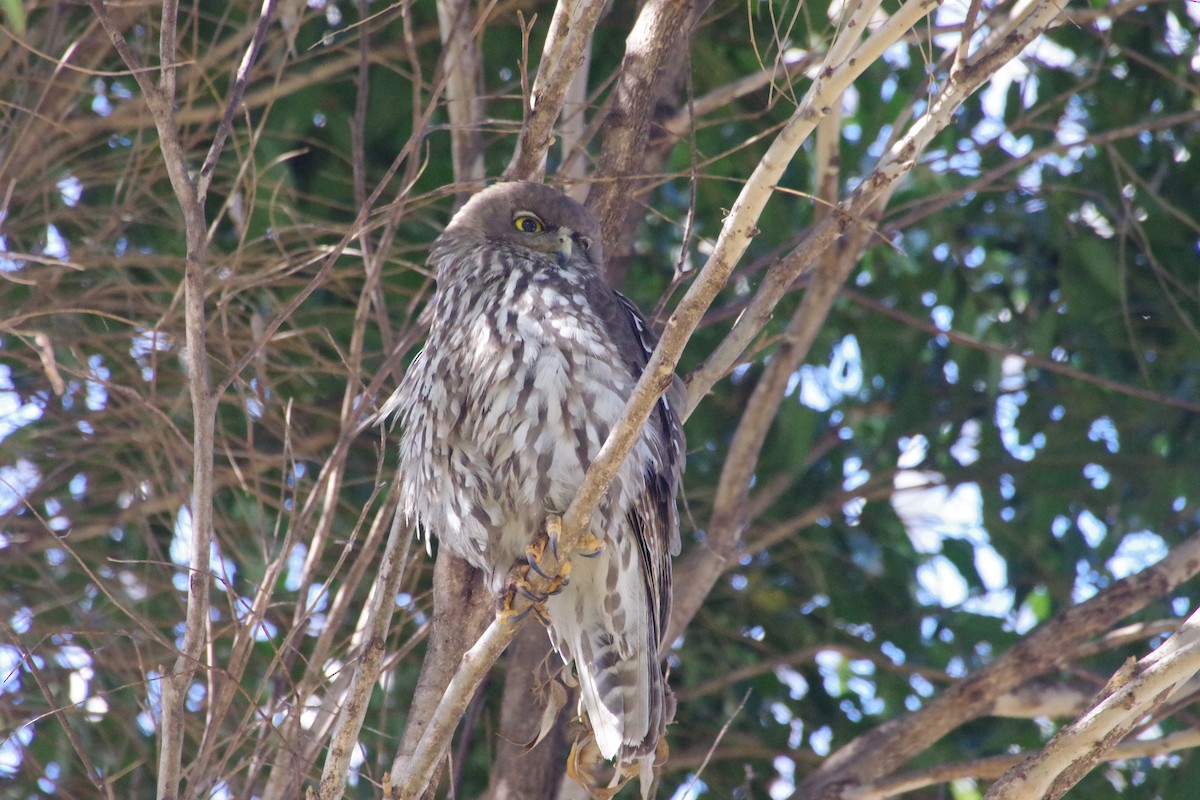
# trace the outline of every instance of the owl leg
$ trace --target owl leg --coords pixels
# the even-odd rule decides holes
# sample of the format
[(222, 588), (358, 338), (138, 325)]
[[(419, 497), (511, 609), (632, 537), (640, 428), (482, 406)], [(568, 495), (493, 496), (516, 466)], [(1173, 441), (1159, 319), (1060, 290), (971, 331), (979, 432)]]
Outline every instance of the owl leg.
[[(551, 512), (546, 518), (543, 530), (539, 531), (526, 548), (525, 563), (516, 565), (510, 573), (508, 583), (501, 602), (501, 613), (514, 617), (514, 621), (519, 621), (532, 612), (545, 626), (550, 624), (543, 605), (548, 597), (559, 593), (568, 585), (571, 568), (570, 560), (560, 557), (559, 542), (562, 535), (562, 516)], [(589, 532), (580, 541), (573, 552), (586, 557), (595, 557), (605, 548), (604, 542)], [(518, 610), (518, 596), (529, 603), (527, 607)]]
[[(594, 737), (584, 721), (585, 730), (573, 743), (567, 758), (566, 773), (572, 780), (584, 788), (593, 800), (611, 800), (638, 772), (637, 764), (618, 762), (615, 766), (604, 759), (595, 742)], [(648, 793), (644, 791), (642, 797), (649, 797)]]
[[(549, 619), (545, 611), (545, 603), (548, 597), (559, 593), (568, 585), (571, 566), (569, 561), (560, 561), (557, 554), (557, 537), (561, 531), (561, 518), (552, 514), (546, 525), (546, 531), (539, 532), (527, 547), (525, 563), (517, 563), (510, 572), (507, 586), (501, 600), (501, 614), (512, 616), (514, 622), (519, 622), (531, 613), (544, 625), (549, 626)], [(554, 555), (547, 559), (547, 549)], [(519, 603), (518, 597), (525, 601)], [(517, 606), (526, 606), (520, 610)]]

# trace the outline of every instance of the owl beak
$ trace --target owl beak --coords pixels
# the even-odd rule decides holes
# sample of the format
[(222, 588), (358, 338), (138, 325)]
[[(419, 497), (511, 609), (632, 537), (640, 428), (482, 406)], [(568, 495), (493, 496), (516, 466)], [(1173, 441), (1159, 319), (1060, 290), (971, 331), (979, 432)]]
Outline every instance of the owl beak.
[(573, 253), (574, 243), (574, 232), (566, 228), (559, 228), (557, 232), (557, 247), (553, 253), (560, 268), (565, 268)]

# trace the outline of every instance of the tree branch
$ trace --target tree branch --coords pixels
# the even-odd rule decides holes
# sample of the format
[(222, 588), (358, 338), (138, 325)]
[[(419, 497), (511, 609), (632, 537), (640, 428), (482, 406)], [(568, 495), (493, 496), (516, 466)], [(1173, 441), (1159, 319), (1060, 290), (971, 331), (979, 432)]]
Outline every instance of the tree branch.
[[(761, 377), (756, 383), (731, 442), (719, 477), (705, 549), (692, 562), (686, 590), (676, 594), (667, 641), (679, 636), (691, 620), (741, 544), (742, 534), (749, 523), (748, 496), (758, 459), (793, 375), (807, 357), (843, 283), (857, 262), (858, 248), (828, 248), (821, 253), (821, 266), (801, 301)], [(820, 220), (830, 215), (839, 191), (839, 146), (842, 97), (830, 98), (829, 109), (817, 125), (816, 168), (814, 179), (819, 195), (815, 218)], [(861, 5), (844, 20), (847, 29), (861, 23)], [(867, 242), (867, 236), (858, 236), (858, 244)]]
[(479, 61), (475, 43), (476, 27), (470, 11), (472, 4), (471, 0), (437, 0), (437, 14), (444, 58), (442, 67), (446, 78), (445, 98), (449, 119), (453, 168), (456, 184), (464, 194), (479, 188), (484, 178), (483, 151), (480, 136), (477, 88), (479, 77)]
[(944, 330), (929, 322), (900, 310), (890, 307), (854, 290), (842, 287), (841, 293), (855, 303), (876, 313), (933, 336), (945, 337), (949, 341), (968, 348), (996, 355), (1012, 355), (1021, 358), (1031, 367), (1059, 375), (1118, 394), (1194, 413), (1200, 413), (1200, 404), (1170, 395), (1119, 382), (1073, 367), (1068, 363), (1022, 351), (997, 343), (989, 342), (953, 329)]
[(1151, 714), (1200, 670), (1200, 609), (1191, 615), (1179, 630), (1141, 661), (1128, 663), (1116, 672), (1102, 694), (1108, 695), (1075, 722), (1059, 731), (1041, 751), (1010, 770), (988, 790), (984, 800), (1017, 800), (1021, 798), (1040, 797), (1056, 800), (1064, 794), (1135, 729), (1147, 714)]
[(1071, 608), (1037, 628), (1006, 653), (935, 697), (924, 708), (886, 722), (837, 750), (797, 786), (796, 796), (808, 800), (832, 800), (853, 797), (855, 788), (883, 778), (959, 725), (990, 712), (997, 698), (1037, 676), (1066, 665), (1085, 642), (1112, 627), (1119, 620), (1141, 609), (1200, 572), (1200, 531), (1195, 532), (1154, 565), (1112, 584), (1085, 602)]
[(522, 126), (512, 159), (503, 176), (510, 180), (538, 180), (544, 176), (546, 156), (553, 138), (553, 127), (562, 110), (566, 94), (575, 74), (586, 61), (585, 55), (598, 20), (606, 4), (597, 0), (559, 0), (552, 18), (529, 102), (528, 115)]
[(126, 65), (133, 70), (159, 134), (159, 146), (183, 217), (186, 247), (184, 277), (185, 357), (193, 423), (191, 491), (189, 501), (191, 533), (187, 599), (182, 647), (171, 671), (162, 681), (159, 765), (157, 795), (160, 800), (173, 800), (180, 795), (186, 695), (196, 670), (205, 666), (204, 657), (207, 650), (211, 579), (210, 558), (213, 539), (214, 435), (217, 404), (213, 393), (206, 340), (205, 283), (207, 260), (207, 238), (203, 194), (189, 174), (186, 152), (174, 122), (174, 47), (177, 8), (172, 1), (165, 4), (160, 39), (160, 61), (164, 70), (160, 87), (154, 87), (140, 70), (139, 62), (126, 45), (122, 33), (114, 27), (101, 0), (90, 0), (91, 6)]
[[(846, 800), (884, 800), (934, 785), (968, 778), (995, 780), (1028, 758), (1027, 754), (1019, 753), (978, 759), (966, 762), (942, 765), (885, 779), (854, 789), (846, 794)], [(1105, 753), (1102, 760), (1110, 761), (1144, 758), (1200, 747), (1200, 730), (1185, 730), (1154, 739), (1124, 741)], [(1035, 795), (1021, 795), (1029, 798)]]
[[(999, 69), (1062, 17), (1060, 8), (1047, 0), (1033, 7), (1001, 37), (988, 37), (988, 49), (944, 83), (944, 89), (931, 101), (927, 113), (916, 121), (905, 135), (896, 141), (877, 166), (838, 207), (838, 213), (814, 225), (802, 242), (786, 258), (768, 271), (757, 293), (723, 341), (689, 378), (689, 414), (714, 384), (729, 371), (768, 322), (777, 303), (815, 258), (851, 225), (866, 216), (911, 168), (936, 134), (945, 128), (960, 105)], [(909, 0), (832, 72), (828, 62), (788, 124), (766, 154), (729, 215), (757, 219), (775, 183), (798, 146), (811, 131), (822, 114), (856, 75), (849, 72), (852, 66), (872, 63), (929, 9), (921, 0)], [(740, 258), (754, 229), (743, 227), (727, 238), (728, 224), (723, 230), (710, 263), (721, 253), (723, 244)], [(829, 54), (844, 50), (835, 42)], [(752, 184), (756, 191), (747, 196)]]
[[(462, 657), (477, 641), (495, 615), (495, 600), (478, 571), (448, 551), (440, 550), (433, 563), (433, 610), (427, 646), (405, 723), (404, 734), (394, 757), (384, 797), (404, 796), (432, 798), (436, 786), (434, 769), (448, 748), (450, 735), (462, 717), (438, 718), (438, 710), (452, 677), (463, 668)], [(424, 738), (430, 726), (436, 726), (440, 732), (436, 741)], [(424, 774), (414, 774), (414, 760), (425, 764)], [(469, 701), (468, 697), (461, 702), (464, 709)], [(480, 673), (477, 677), (481, 682), (484, 675)]]
[(686, 48), (691, 39), (695, 13), (707, 3), (699, 0), (649, 0), (643, 5), (626, 41), (626, 48), (604, 124), (604, 138), (599, 163), (594, 171), (586, 205), (599, 221), (605, 236), (604, 247), (610, 281), (614, 278), (614, 264), (623, 251), (617, 236), (630, 229), (628, 222), (634, 199), (634, 188), (641, 183), (655, 107), (667, 84), (678, 76), (678, 68), (669, 68), (673, 61), (677, 67), (685, 63), (679, 48)]
[[(564, 516), (564, 529), (580, 530), (591, 515), (644, 426), (657, 399), (670, 386), (682, 350), (753, 237), (756, 221), (792, 156), (823, 114), (822, 109), (834, 100), (872, 62), (865, 58), (851, 58), (835, 67), (827, 66), (787, 125), (772, 144), (743, 189), (726, 220), (711, 256), (668, 320), (659, 341), (630, 398), (622, 416), (592, 464), (572, 504)], [(928, 0), (910, 0), (863, 45), (864, 52), (877, 56), (929, 11)], [(689, 413), (703, 393), (694, 377), (689, 393)], [(836, 235), (831, 225), (825, 243), (832, 242)]]
[(402, 515), (397, 512), (394, 516), (387, 543), (382, 556), (380, 573), (372, 587), (366, 637), (360, 644), (360, 651), (348, 695), (342, 702), (341, 713), (333, 731), (316, 796), (318, 800), (335, 800), (342, 795), (350, 762), (367, 709), (371, 692), (379, 677), (397, 596), (408, 560), (413, 534), (402, 522)]
[(234, 116), (240, 108), (250, 76), (250, 71), (256, 60), (268, 30), (276, 0), (263, 0), (258, 21), (251, 39), (238, 66), (221, 120), (216, 130), (211, 144), (196, 179), (196, 191), (201, 201), (205, 198), (215, 170), (216, 165), (232, 126)]

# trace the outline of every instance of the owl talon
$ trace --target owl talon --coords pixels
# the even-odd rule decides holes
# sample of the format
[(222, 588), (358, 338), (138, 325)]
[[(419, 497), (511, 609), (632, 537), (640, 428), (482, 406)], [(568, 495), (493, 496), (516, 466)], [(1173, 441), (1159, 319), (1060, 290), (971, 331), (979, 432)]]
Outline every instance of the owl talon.
[(527, 551), (527, 562), (529, 567), (540, 576), (547, 580), (552, 580), (553, 576), (549, 575), (540, 568), (539, 561), (539, 555), (533, 554), (534, 545), (530, 545)]
[(559, 538), (562, 533), (562, 519), (560, 515), (552, 513), (547, 516), (545, 523), (546, 538), (550, 547), (551, 553), (556, 560), (559, 560), (558, 544)]
[(552, 525), (548, 518), (545, 534), (538, 534), (526, 547), (526, 560), (531, 568), (539, 575), (547, 580), (553, 580), (554, 576), (541, 567), (541, 563), (545, 557), (548, 545), (555, 561), (559, 561), (557, 551), (557, 536), (561, 529), (560, 525)]
[(510, 608), (506, 611), (502, 611), (502, 613), (506, 613), (510, 616), (512, 624), (518, 624), (524, 621), (538, 606), (534, 604), (519, 612), (514, 611)]
[(534, 604), (543, 603), (546, 599), (547, 595), (537, 592), (527, 585), (520, 583), (515, 588), (521, 595)]
[(600, 555), (606, 548), (605, 542), (588, 531), (580, 542), (578, 551), (579, 555), (588, 558), (594, 558)]
[[(510, 577), (509, 583), (501, 598), (499, 614), (502, 618), (507, 617), (512, 624), (522, 623), (532, 611), (543, 624), (549, 623), (541, 608), (547, 596), (539, 592), (527, 583), (526, 575), (519, 571), (515, 571)], [(528, 605), (523, 609), (517, 611), (516, 602), (518, 596), (527, 601)]]
[[(562, 573), (550, 578), (537, 567), (535, 559), (531, 556), (528, 565), (516, 565), (510, 574), (508, 584), (502, 596), (499, 615), (506, 616), (514, 623), (520, 623), (532, 612), (543, 625), (550, 626), (550, 621), (543, 606), (549, 597), (559, 594), (569, 583), (570, 564), (562, 565)], [(547, 583), (544, 589), (534, 586), (530, 580), (533, 576), (531, 572), (541, 576)], [(528, 607), (520, 611), (516, 611), (516, 600), (519, 596), (529, 603)]]
[(530, 606), (530, 607), (526, 613), (532, 612), (538, 622), (545, 627), (549, 628), (551, 624), (548, 616), (544, 610), (544, 606), (540, 604), (535, 604)]

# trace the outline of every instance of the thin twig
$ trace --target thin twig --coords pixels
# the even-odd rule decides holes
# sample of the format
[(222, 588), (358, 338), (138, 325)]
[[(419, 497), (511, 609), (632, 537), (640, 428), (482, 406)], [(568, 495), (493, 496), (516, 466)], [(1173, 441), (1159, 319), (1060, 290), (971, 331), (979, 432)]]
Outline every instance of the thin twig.
[(68, 718), (68, 708), (60, 707), (51, 688), (42, 676), (41, 659), (33, 654), (26, 646), (6, 618), (0, 616), (0, 626), (3, 630), (7, 642), (15, 645), (20, 652), (24, 666), (34, 680), (46, 701), (52, 709), (52, 714), (58, 721), (77, 756), (83, 764), (88, 778), (99, 791), (107, 798), (113, 798), (112, 785), (97, 768), (89, 753), (88, 749), (70, 724)]
[(368, 618), (368, 633), (360, 648), (360, 654), (350, 688), (342, 702), (342, 712), (332, 734), (317, 793), (317, 800), (334, 800), (342, 796), (348, 768), (368, 706), (371, 692), (379, 676), (397, 596), (409, 555), (414, 532), (403, 523), (402, 515), (396, 513), (394, 517), (386, 546), (382, 555), (380, 572), (373, 587)]
[(730, 727), (732, 723), (744, 708), (752, 692), (748, 688), (739, 704), (727, 718), (714, 739), (699, 766), (691, 776), (684, 794), (686, 796), (690, 795), (699, 779)]
[(561, 112), (568, 88), (582, 61), (582, 56), (590, 41), (598, 19), (606, 2), (561, 2), (556, 5), (529, 100), (530, 113), (521, 129), (512, 159), (504, 173), (505, 179), (538, 179), (544, 175), (546, 157), (553, 138), (553, 127)]
[(272, 14), (276, 0), (263, 0), (258, 21), (250, 42), (246, 49), (238, 66), (233, 84), (230, 90), (222, 117), (195, 182), (198, 197), (203, 200), (211, 183), (216, 165), (232, 127), (233, 118), (238, 111), (247, 86), (251, 69), (255, 63), (271, 22)]
[(950, 342), (972, 349), (996, 355), (1012, 355), (1023, 359), (1029, 367), (1056, 374), (1118, 394), (1194, 413), (1200, 413), (1200, 405), (1175, 396), (1161, 393), (1105, 378), (1074, 367), (1067, 363), (1040, 356), (998, 343), (989, 342), (952, 329), (943, 330), (932, 323), (901, 310), (890, 307), (857, 291), (843, 286), (840, 293), (862, 307), (934, 336), (944, 337)]

